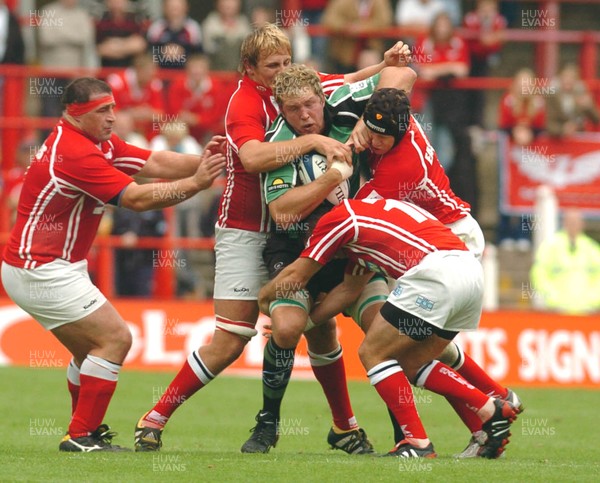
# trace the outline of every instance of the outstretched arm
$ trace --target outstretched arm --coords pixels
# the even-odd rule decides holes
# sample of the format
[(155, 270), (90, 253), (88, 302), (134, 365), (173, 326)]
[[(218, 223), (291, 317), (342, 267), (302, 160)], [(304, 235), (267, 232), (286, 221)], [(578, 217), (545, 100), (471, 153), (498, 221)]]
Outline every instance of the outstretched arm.
[(382, 71), (386, 67), (403, 67), (409, 65), (411, 52), (409, 46), (400, 41), (399, 41), (384, 53), (384, 60), (378, 64), (373, 65), (352, 73), (346, 74), (343, 79), (347, 83), (352, 83), (360, 81), (372, 76)]
[(223, 136), (214, 136), (206, 145), (203, 155), (184, 154), (171, 151), (153, 151), (143, 167), (138, 174), (143, 177), (150, 178), (175, 179), (180, 179), (192, 176), (197, 171), (202, 159), (204, 155), (224, 154), (224, 149), (226, 138)]
[[(384, 88), (394, 88), (403, 90), (409, 94), (417, 78), (417, 74), (411, 67), (385, 67), (381, 72), (380, 78), (377, 85), (377, 89)], [(345, 144), (354, 147), (354, 151), (359, 153), (369, 148), (370, 137), (369, 132), (361, 116)]]
[(163, 208), (177, 204), (193, 196), (200, 191), (209, 188), (215, 179), (221, 174), (225, 166), (225, 157), (222, 153), (212, 154), (206, 149), (200, 158), (194, 173), (190, 176), (175, 181), (150, 183), (141, 185), (134, 182), (130, 183), (122, 192), (119, 201), (119, 206), (136, 211), (143, 211)]

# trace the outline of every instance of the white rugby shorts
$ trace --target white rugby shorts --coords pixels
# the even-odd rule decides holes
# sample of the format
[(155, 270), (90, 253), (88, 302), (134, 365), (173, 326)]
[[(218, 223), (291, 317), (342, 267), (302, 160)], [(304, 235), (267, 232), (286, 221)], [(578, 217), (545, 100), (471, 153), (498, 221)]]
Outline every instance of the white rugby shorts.
[(3, 262), (1, 269), (2, 282), (5, 290), (11, 299), (20, 307), (48, 330), (77, 321), (92, 313), (103, 305), (107, 299), (91, 281), (88, 273), (86, 260), (73, 263), (60, 259), (51, 262), (32, 269), (27, 269), (15, 267)]
[(455, 235), (459, 237), (471, 252), (475, 255), (478, 260), (481, 260), (485, 246), (485, 241), (483, 233), (477, 221), (468, 213), (466, 216), (453, 223), (446, 225)]
[(441, 329), (452, 331), (472, 331), (477, 329), (482, 310), (483, 288), (483, 272), (481, 264), (471, 251), (447, 250), (430, 253), (417, 265), (409, 270), (397, 280), (396, 286), (388, 297), (387, 302)]
[(255, 232), (237, 229), (215, 227), (215, 254), (216, 258), (214, 292), (213, 299), (236, 300), (257, 300), (259, 291), (268, 281), (268, 272), (263, 259), (263, 253), (266, 243), (266, 233)]

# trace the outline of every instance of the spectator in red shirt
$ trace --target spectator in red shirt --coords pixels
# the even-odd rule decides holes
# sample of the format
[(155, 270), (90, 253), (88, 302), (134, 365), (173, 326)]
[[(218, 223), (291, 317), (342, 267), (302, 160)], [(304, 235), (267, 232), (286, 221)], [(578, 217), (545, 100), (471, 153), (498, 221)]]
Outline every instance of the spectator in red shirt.
[(476, 213), (477, 197), (475, 174), (475, 160), (471, 148), (471, 143), (467, 128), (469, 109), (466, 100), (466, 92), (452, 87), (452, 79), (467, 77), (469, 70), (469, 52), (466, 42), (455, 33), (451, 19), (447, 13), (443, 12), (436, 16), (432, 24), (429, 35), (416, 45), (414, 52), (420, 79), (438, 82), (430, 91), (428, 101), (425, 108), (427, 117), (432, 120), (432, 129), (428, 134), (443, 166), (446, 170), (456, 194), (471, 205)]
[[(489, 75), (490, 65), (496, 58), (503, 44), (506, 25), (506, 20), (498, 11), (498, 0), (478, 0), (475, 11), (468, 12), (464, 19), (464, 28), (474, 36), (468, 38), (467, 42), (470, 53), (470, 77), (485, 77)], [(470, 125), (483, 126), (483, 111), (485, 99), (484, 91), (478, 90), (472, 90), (469, 97), (470, 115)]]
[(516, 144), (524, 146), (530, 144), (538, 134), (545, 129), (545, 102), (543, 97), (536, 91), (540, 90), (536, 85), (534, 72), (528, 68), (523, 68), (516, 73), (511, 87), (503, 96), (500, 103), (499, 120), (499, 128), (507, 132)]
[(228, 100), (233, 91), (225, 86), (220, 79), (210, 74), (210, 64), (208, 58), (202, 54), (196, 54), (189, 58), (185, 68), (186, 75), (174, 81), (168, 89), (167, 102), (167, 113), (171, 115), (177, 115), (179, 120), (189, 126), (190, 134), (202, 144), (213, 134), (224, 134), (224, 117)]
[[(544, 130), (545, 124), (545, 100), (540, 94), (540, 88), (533, 71), (528, 68), (523, 68), (516, 73), (509, 91), (505, 93), (500, 103), (498, 127), (509, 135), (513, 143), (522, 146), (526, 146), (532, 143), (536, 136)], [(520, 217), (500, 213), (498, 228), (498, 240), (501, 248), (511, 250), (516, 248), (522, 251), (527, 251), (531, 245), (530, 237), (531, 233), (525, 229)]]
[(131, 65), (134, 56), (145, 51), (147, 45), (142, 24), (137, 19), (134, 13), (127, 10), (128, 6), (128, 0), (105, 0), (107, 10), (100, 20), (96, 22), (96, 44), (102, 67), (127, 67)]
[(115, 100), (120, 110), (128, 110), (134, 119), (136, 129), (150, 139), (159, 133), (159, 123), (163, 120), (160, 116), (164, 113), (163, 90), (163, 82), (157, 78), (157, 67), (153, 60), (153, 56), (147, 52), (134, 57), (133, 66), (124, 70), (123, 72), (109, 75), (107, 82), (111, 86)]

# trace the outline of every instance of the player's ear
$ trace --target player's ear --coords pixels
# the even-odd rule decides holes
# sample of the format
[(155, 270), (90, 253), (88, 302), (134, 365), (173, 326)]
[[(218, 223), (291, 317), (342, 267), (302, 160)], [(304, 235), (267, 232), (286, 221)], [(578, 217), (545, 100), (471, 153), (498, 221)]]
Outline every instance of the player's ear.
[(252, 66), (248, 60), (249, 59), (244, 59), (242, 62), (245, 74), (247, 75), (251, 75), (254, 71), (254, 67)]

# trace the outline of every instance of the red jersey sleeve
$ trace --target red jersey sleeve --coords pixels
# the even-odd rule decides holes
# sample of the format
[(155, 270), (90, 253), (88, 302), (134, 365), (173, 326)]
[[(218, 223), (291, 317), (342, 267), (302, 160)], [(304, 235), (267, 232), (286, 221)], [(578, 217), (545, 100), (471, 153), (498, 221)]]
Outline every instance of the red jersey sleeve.
[(238, 150), (248, 141), (253, 140), (264, 141), (266, 129), (259, 116), (263, 110), (262, 106), (245, 105), (243, 96), (235, 96), (231, 101), (226, 118), (227, 132), (230, 137), (232, 142)]
[(303, 251), (300, 256), (310, 258), (323, 265), (332, 260), (338, 251), (355, 237), (358, 228), (357, 228), (344, 203), (339, 205), (323, 216), (316, 225), (312, 234), (308, 240), (306, 247)]
[(114, 148), (114, 156), (112, 164), (113, 167), (129, 175), (135, 175), (141, 170), (152, 153), (152, 151), (129, 144), (121, 139), (117, 136), (113, 135), (110, 141)]
[(58, 184), (62, 191), (67, 192), (71, 191), (82, 192), (105, 203), (109, 201), (119, 194), (124, 188), (134, 181), (130, 176), (110, 165), (99, 150), (97, 153), (93, 153), (80, 157), (75, 160), (68, 160), (54, 166), (54, 177), (57, 178)]
[(336, 89), (341, 86), (345, 84), (344, 75), (342, 74), (327, 74), (319, 72), (318, 73), (325, 96), (327, 97)]

